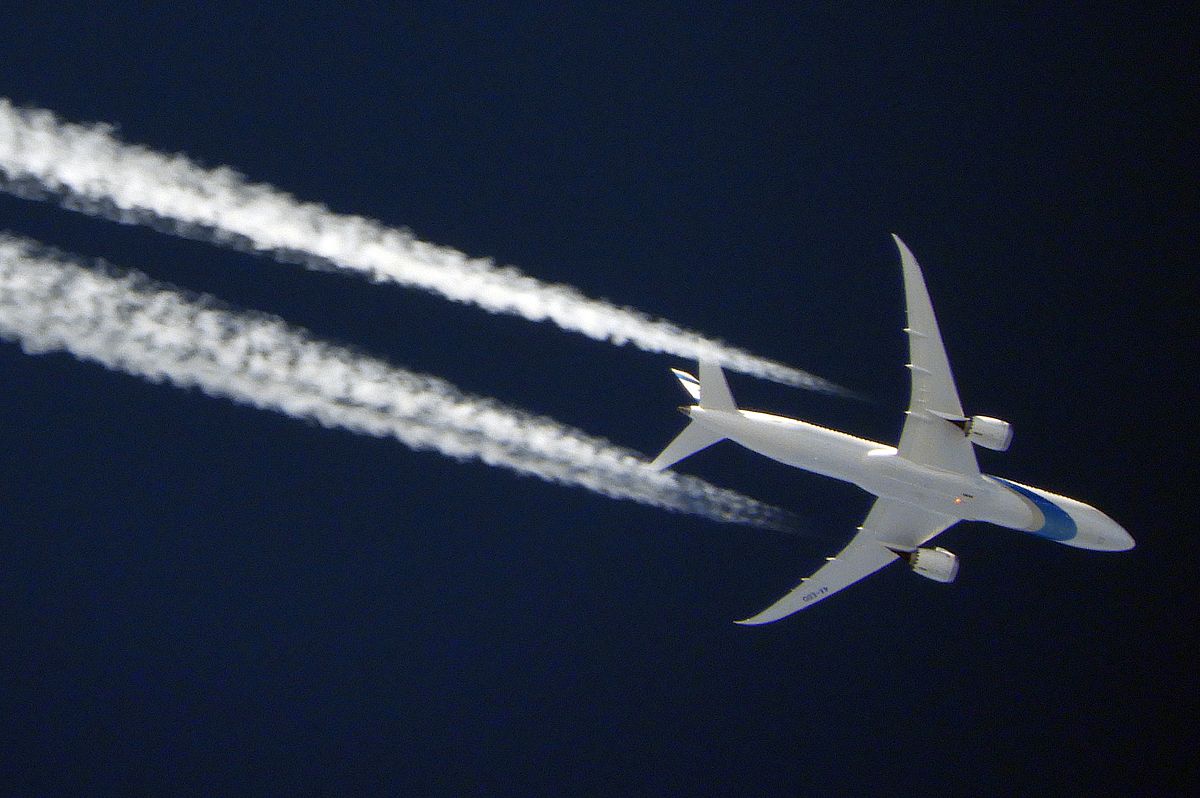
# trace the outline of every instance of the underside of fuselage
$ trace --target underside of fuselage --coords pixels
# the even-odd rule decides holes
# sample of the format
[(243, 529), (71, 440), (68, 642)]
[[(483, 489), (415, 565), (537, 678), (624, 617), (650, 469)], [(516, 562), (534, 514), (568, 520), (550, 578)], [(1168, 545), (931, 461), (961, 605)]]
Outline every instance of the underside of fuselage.
[(1119, 550), (1133, 547), (1132, 538), (1106, 515), (1084, 503), (997, 477), (957, 474), (912, 462), (898, 455), (897, 448), (802, 421), (757, 411), (710, 411), (698, 406), (687, 409), (694, 422), (711, 433), (714, 440), (727, 439), (780, 463), (853, 484), (875, 496), (893, 499), (958, 520), (982, 521), (1025, 532), (1074, 547), (1103, 550)]

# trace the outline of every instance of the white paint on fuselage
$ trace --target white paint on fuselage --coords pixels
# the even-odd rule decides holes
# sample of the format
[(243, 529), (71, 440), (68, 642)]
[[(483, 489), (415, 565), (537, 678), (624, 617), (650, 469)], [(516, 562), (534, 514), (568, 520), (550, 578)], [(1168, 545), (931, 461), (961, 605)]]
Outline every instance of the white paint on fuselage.
[[(894, 499), (929, 511), (964, 520), (982, 521), (1037, 534), (1045, 522), (1043, 514), (1029, 501), (999, 481), (986, 475), (961, 475), (922, 465), (898, 456), (896, 448), (803, 421), (757, 411), (742, 410), (727, 412), (695, 406), (685, 409), (693, 421), (757, 453), (785, 464), (853, 484), (873, 495)], [(1019, 485), (1064, 510), (1075, 523), (1076, 533), (1070, 539), (1057, 541), (1073, 547), (1102, 550), (1126, 550), (1135, 545), (1131, 536), (1113, 520), (1090, 505), (1036, 488)]]

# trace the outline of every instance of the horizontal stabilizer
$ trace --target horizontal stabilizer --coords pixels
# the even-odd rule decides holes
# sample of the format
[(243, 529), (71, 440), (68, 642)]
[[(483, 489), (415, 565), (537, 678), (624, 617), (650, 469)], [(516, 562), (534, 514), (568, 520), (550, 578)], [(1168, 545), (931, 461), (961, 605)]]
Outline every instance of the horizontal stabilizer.
[(742, 625), (761, 625), (777, 621), (816, 603), (852, 584), (870, 575), (898, 559), (895, 553), (873, 540), (861, 541), (856, 540), (835, 557), (829, 558), (826, 564), (811, 577), (804, 580), (781, 599), (755, 616), (735, 622)]
[(698, 379), (690, 373), (677, 369), (672, 368), (671, 371), (691, 398), (697, 402), (700, 402), (700, 383)]
[(683, 459), (722, 440), (723, 436), (718, 433), (709, 430), (695, 423), (691, 423), (668, 445), (650, 465), (652, 469), (661, 471), (673, 465)]

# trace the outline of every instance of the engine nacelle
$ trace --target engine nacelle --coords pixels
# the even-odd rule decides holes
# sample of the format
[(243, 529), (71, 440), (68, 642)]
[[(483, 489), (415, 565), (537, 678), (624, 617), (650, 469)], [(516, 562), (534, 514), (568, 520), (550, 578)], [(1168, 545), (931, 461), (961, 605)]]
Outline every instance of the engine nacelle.
[(958, 574), (959, 564), (957, 556), (944, 548), (919, 548), (905, 556), (913, 571), (922, 576), (935, 581), (945, 583), (953, 582)]
[(1008, 422), (989, 417), (976, 415), (968, 419), (963, 426), (964, 431), (968, 439), (975, 445), (997, 451), (1006, 451), (1012, 442), (1013, 434), (1013, 428)]

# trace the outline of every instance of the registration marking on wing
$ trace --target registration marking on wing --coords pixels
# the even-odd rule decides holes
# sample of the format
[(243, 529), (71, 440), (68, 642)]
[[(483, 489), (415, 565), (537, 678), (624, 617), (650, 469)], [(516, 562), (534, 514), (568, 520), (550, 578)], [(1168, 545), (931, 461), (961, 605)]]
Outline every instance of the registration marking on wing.
[(803, 603), (808, 603), (817, 599), (830, 592), (828, 586), (821, 586), (818, 590), (812, 591), (806, 594), (802, 595), (801, 599)]

